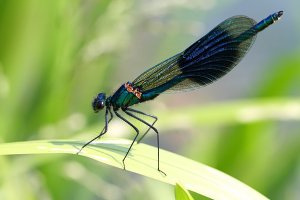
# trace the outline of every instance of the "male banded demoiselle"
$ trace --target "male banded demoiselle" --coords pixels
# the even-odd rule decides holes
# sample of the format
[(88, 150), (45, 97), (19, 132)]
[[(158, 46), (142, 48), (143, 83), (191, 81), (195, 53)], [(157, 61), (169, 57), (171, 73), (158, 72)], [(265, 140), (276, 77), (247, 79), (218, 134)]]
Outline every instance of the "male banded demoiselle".
[[(148, 126), (147, 130), (138, 141), (139, 143), (151, 128), (157, 134), (158, 162), (158, 171), (164, 173), (160, 170), (159, 137), (159, 131), (153, 126), (158, 118), (155, 116), (130, 108), (132, 105), (144, 102), (155, 98), (162, 93), (166, 91), (180, 91), (193, 89), (210, 84), (223, 76), (233, 69), (246, 54), (255, 40), (256, 34), (269, 26), (278, 20), (283, 15), (283, 11), (279, 11), (269, 16), (258, 23), (254, 20), (246, 16), (234, 16), (225, 20), (203, 37), (183, 51), (149, 69), (136, 78), (133, 82), (127, 82), (121, 86), (113, 95), (106, 98), (105, 93), (99, 93), (92, 103), (93, 110), (97, 112), (105, 108), (105, 125), (101, 133), (85, 144), (78, 153), (89, 144), (102, 136), (107, 132), (109, 123), (113, 117), (113, 113), (129, 125), (135, 130), (136, 134), (123, 159), (123, 167), (125, 170), (125, 160), (133, 145), (139, 135), (139, 130), (130, 122), (118, 113), (120, 108), (127, 115), (138, 120)], [(151, 124), (136, 116), (136, 114), (144, 115), (153, 118), (154, 122)]]

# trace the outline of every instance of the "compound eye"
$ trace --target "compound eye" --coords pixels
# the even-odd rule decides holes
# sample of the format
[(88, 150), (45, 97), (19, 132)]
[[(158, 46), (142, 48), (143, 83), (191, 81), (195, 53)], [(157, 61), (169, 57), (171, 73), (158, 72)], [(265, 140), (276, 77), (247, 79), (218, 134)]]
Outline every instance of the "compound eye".
[(97, 107), (99, 110), (103, 109), (104, 107), (104, 102), (103, 101), (99, 101)]
[(105, 107), (105, 102), (97, 97), (96, 97), (93, 102), (92, 105), (94, 111), (97, 112), (101, 110)]

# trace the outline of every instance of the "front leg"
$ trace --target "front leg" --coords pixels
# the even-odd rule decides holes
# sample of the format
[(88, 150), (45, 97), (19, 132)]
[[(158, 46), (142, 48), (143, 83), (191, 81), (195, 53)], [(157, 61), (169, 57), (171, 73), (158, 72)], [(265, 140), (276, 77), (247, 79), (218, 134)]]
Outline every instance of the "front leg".
[[(99, 135), (98, 135), (94, 138), (82, 146), (80, 150), (76, 153), (78, 154), (87, 146), (97, 139), (98, 139), (107, 132), (108, 128), (108, 126), (109, 122), (113, 119), (113, 115), (110, 109), (111, 108), (106, 108), (105, 117), (105, 125), (103, 129), (100, 133)], [(108, 111), (110, 114), (110, 118), (108, 121)]]

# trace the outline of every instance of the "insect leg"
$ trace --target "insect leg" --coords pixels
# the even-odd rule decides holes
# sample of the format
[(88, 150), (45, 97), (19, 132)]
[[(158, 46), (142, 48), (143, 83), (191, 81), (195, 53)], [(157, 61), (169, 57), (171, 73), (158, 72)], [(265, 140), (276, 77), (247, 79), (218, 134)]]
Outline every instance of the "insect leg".
[(110, 114), (110, 120), (109, 118), (108, 123), (113, 119), (113, 115), (110, 107), (107, 108)]
[(159, 149), (160, 151), (159, 140), (159, 134), (156, 128), (151, 125), (142, 119), (141, 119), (135, 115), (128, 111), (131, 111), (127, 109), (129, 108), (126, 109), (122, 109), (126, 114), (138, 120), (143, 123), (156, 132), (157, 136), (157, 140), (158, 156), (158, 171), (162, 173), (162, 174), (166, 176), (166, 174), (162, 171), (160, 169), (160, 153)]
[[(153, 121), (152, 126), (154, 126), (154, 125), (158, 119), (156, 116), (145, 113), (138, 110), (133, 109), (131, 108), (127, 108), (127, 110), (133, 112), (137, 113), (150, 117), (154, 119), (154, 123)], [(146, 134), (150, 131), (151, 127), (149, 127), (147, 131), (138, 139), (137, 143), (140, 143), (142, 139), (146, 136)]]
[[(81, 149), (76, 153), (78, 154), (87, 146), (94, 141), (99, 138), (107, 132), (108, 124), (113, 118), (113, 115), (110, 109), (111, 108), (106, 108), (105, 117), (105, 125), (103, 129), (100, 133), (99, 135), (98, 135), (94, 138), (82, 146)], [(108, 111), (110, 114), (110, 118), (108, 121)]]
[(133, 140), (125, 156), (122, 161), (123, 163), (123, 167), (125, 171), (125, 160), (129, 153), (131, 149), (139, 134), (139, 130), (131, 123), (123, 117), (115, 110), (114, 111), (114, 112), (116, 115), (118, 117), (128, 124), (129, 125), (136, 131), (136, 135)]

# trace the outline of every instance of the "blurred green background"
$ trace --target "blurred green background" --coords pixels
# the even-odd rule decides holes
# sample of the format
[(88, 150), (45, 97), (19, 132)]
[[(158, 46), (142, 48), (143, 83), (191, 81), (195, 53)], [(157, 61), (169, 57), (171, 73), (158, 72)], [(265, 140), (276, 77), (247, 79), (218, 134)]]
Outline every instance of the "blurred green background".
[[(300, 1), (218, 0), (154, 0), (150, 1), (142, 0), (76, 0), (70, 1), (0, 0), (0, 139), (1, 143), (27, 140), (48, 139), (78, 139), (87, 141), (96, 135), (103, 127), (103, 112), (95, 116), (91, 108), (91, 101), (98, 92), (106, 92), (110, 94), (123, 83), (132, 80), (147, 68), (181, 51), (228, 17), (241, 14), (249, 16), (258, 21), (279, 10), (286, 11), (281, 20), (258, 35), (256, 42), (243, 61), (229, 74), (214, 84), (193, 92), (163, 95), (151, 102), (136, 107), (156, 115), (160, 118), (157, 126), (161, 133), (161, 147), (214, 167), (242, 181), (272, 199), (300, 199), (300, 101), (299, 96), (300, 74), (300, 16), (298, 12)], [(0, 157), (0, 199), (10, 200), (19, 199), (113, 199), (174, 199), (173, 187), (168, 185), (108, 166), (74, 155), (47, 155), (43, 156), (22, 156)], [(125, 124), (115, 118), (106, 137), (133, 137), (133, 131)], [(155, 145), (155, 134), (150, 133), (143, 142)], [(206, 199), (199, 195), (192, 193), (196, 199)], [(147, 128), (139, 125), (143, 130)]]

